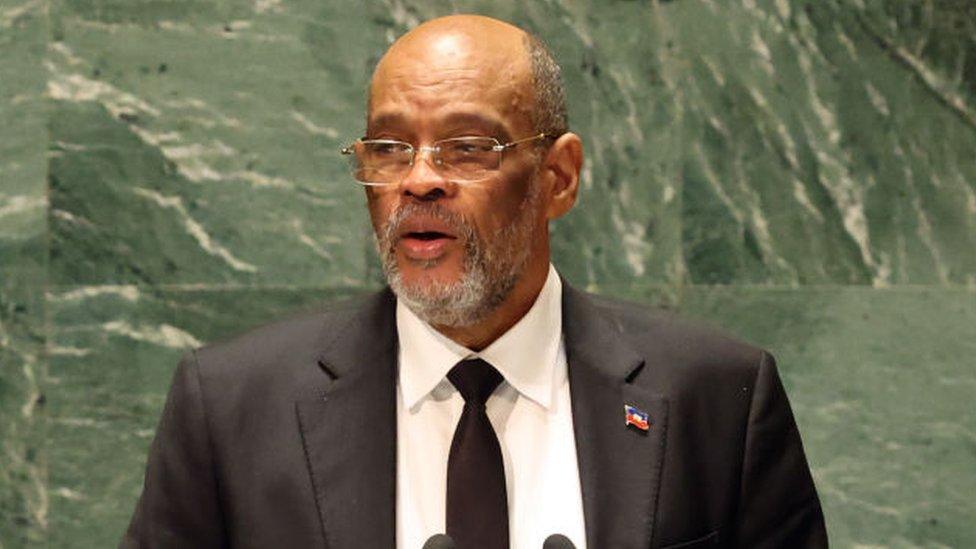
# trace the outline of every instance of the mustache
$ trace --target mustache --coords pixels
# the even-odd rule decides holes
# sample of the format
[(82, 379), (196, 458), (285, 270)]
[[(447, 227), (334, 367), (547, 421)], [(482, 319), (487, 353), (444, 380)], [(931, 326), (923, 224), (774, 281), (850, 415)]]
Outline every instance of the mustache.
[(436, 203), (418, 203), (412, 202), (398, 208), (388, 219), (382, 232), (381, 240), (385, 248), (390, 249), (395, 246), (402, 237), (400, 229), (404, 223), (413, 217), (418, 216), (435, 219), (445, 224), (455, 235), (468, 242), (475, 234), (473, 225), (466, 220), (463, 215), (452, 211)]

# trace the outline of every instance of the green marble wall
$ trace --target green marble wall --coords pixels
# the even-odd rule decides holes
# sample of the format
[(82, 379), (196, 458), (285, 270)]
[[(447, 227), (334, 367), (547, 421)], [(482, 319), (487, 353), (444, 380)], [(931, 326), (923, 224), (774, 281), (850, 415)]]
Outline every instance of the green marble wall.
[(776, 352), (794, 405), (836, 547), (976, 547), (976, 213), (976, 4), (966, 0), (417, 1), (199, 0), (0, 0), (0, 547), (113, 547), (138, 496), (145, 454), (175, 361), (183, 350), (324, 300), (375, 289), (382, 281), (369, 242), (362, 194), (344, 175), (335, 150), (362, 129), (363, 92), (370, 66), (391, 39), (425, 18), (457, 11), (486, 13), (532, 28), (550, 43), (565, 69), (573, 128), (586, 140), (587, 159), (579, 208), (554, 226), (555, 263), (578, 286), (672, 308), (723, 326)]

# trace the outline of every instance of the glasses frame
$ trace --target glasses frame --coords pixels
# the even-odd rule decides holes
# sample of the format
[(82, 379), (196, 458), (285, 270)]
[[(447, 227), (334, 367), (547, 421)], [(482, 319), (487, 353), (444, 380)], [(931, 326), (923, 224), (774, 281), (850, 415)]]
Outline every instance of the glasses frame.
[(377, 186), (382, 187), (394, 185), (398, 185), (414, 165), (419, 154), (428, 153), (434, 161), (432, 165), (436, 169), (441, 166), (436, 155), (440, 152), (442, 144), (447, 142), (473, 138), (490, 140), (496, 143), (492, 146), (491, 151), (499, 153), (497, 166), (490, 170), (486, 170), (488, 174), (484, 177), (476, 179), (462, 179), (453, 181), (460, 184), (472, 183), (486, 179), (500, 168), (504, 151), (518, 146), (518, 145), (542, 139), (554, 139), (558, 137), (544, 132), (502, 144), (497, 138), (485, 136), (463, 136), (441, 139), (434, 142), (430, 145), (415, 146), (405, 141), (388, 139), (371, 139), (359, 138), (353, 143), (340, 149), (340, 153), (345, 156), (355, 156), (355, 144), (360, 143), (387, 144), (400, 144), (408, 146), (404, 152), (410, 152), (410, 159), (403, 176), (398, 181), (385, 183), (375, 182), (364, 182), (354, 178), (357, 183), (364, 186)]

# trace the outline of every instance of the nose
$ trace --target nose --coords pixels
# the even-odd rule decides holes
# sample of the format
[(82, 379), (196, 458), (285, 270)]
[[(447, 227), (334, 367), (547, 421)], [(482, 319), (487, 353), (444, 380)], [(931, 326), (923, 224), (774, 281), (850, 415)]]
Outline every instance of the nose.
[(413, 164), (408, 172), (401, 181), (399, 185), (401, 194), (407, 197), (411, 197), (423, 201), (432, 201), (446, 197), (453, 193), (455, 185), (434, 168), (432, 153), (427, 149), (419, 149), (416, 153)]

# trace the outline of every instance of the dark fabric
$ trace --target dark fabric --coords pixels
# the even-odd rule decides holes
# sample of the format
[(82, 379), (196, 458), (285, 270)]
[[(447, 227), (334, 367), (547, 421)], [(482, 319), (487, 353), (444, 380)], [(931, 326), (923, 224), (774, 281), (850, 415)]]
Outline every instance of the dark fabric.
[(452, 368), (447, 377), (464, 399), (465, 404), (453, 437), (448, 460), (446, 506), (446, 532), (460, 548), (508, 549), (509, 542), (506, 479), (500, 444), (486, 412), (486, 401), (503, 379), (500, 373), (483, 359), (464, 360)]
[[(261, 328), (229, 341), (209, 345), (187, 356), (178, 367), (149, 455), (143, 492), (120, 546), (130, 548), (394, 547), (396, 526), (396, 333), (394, 296), (388, 290)], [(584, 294), (563, 283), (563, 324), (587, 541), (591, 549), (668, 547), (821, 548), (827, 546), (823, 515), (789, 403), (770, 354), (713, 331), (637, 305)], [(624, 404), (649, 414), (647, 432), (625, 425)]]

